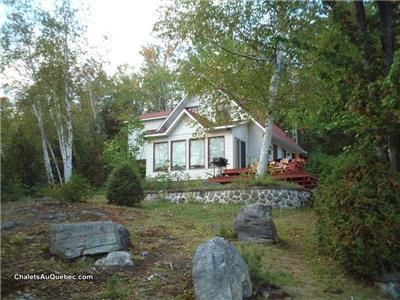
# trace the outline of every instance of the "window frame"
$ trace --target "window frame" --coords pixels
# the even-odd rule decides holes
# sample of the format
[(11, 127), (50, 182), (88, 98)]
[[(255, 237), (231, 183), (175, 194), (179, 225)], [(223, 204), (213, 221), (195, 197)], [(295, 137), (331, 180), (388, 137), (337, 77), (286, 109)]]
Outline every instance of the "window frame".
[(162, 142), (153, 142), (153, 172), (160, 172), (167, 171), (169, 170), (169, 166), (166, 167), (166, 169), (156, 169), (155, 157), (155, 153), (156, 145), (161, 144), (167, 144), (167, 161), (168, 161), (170, 156), (169, 149), (169, 143), (168, 141), (164, 141)]
[(220, 136), (216, 136), (208, 137), (207, 144), (207, 156), (209, 169), (212, 166), (211, 161), (212, 159), (210, 157), (210, 140), (213, 139), (218, 138), (222, 138), (223, 140), (223, 157), (226, 158), (225, 155), (226, 157), (225, 136), (224, 135)]
[[(186, 140), (184, 139), (180, 140), (175, 140), (170, 142), (171, 144), (171, 158), (170, 165), (171, 171), (177, 171), (186, 170), (187, 168), (187, 154), (186, 150), (187, 150)], [(173, 144), (178, 142), (184, 142), (184, 146), (185, 162), (183, 168), (184, 169), (174, 168), (173, 163)]]
[[(195, 139), (189, 139), (189, 170), (194, 170), (205, 169), (206, 167), (205, 151), (206, 145), (206, 140), (203, 138), (199, 138)], [(200, 167), (192, 167), (191, 163), (192, 161), (192, 156), (191, 152), (192, 146), (192, 141), (201, 141), (199, 140), (203, 141), (203, 151), (204, 161), (204, 165)]]

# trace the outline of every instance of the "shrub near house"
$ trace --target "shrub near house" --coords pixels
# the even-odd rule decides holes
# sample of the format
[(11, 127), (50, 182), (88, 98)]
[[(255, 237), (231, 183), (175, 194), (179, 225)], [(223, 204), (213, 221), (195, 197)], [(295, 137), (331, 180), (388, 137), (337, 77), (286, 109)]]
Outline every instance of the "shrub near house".
[(143, 186), (141, 178), (139, 172), (136, 167), (132, 166), (132, 164), (128, 162), (125, 162), (115, 169), (111, 174), (108, 181), (107, 190), (107, 198), (109, 203), (125, 206), (135, 206), (139, 204), (143, 200), (144, 196)]

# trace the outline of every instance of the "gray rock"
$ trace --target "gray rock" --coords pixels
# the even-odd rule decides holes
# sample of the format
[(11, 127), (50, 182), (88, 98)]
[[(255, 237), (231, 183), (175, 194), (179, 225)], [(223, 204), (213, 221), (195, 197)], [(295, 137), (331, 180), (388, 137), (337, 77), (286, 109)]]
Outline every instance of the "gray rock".
[(127, 249), (131, 241), (129, 232), (125, 227), (120, 224), (108, 221), (109, 222), (91, 222), (64, 224), (57, 224), (51, 225), (49, 230), (51, 247), (50, 248), (50, 252), (62, 258), (72, 259), (80, 256), (103, 253)]
[(52, 221), (66, 221), (66, 220), (70, 219), (70, 215), (66, 213), (55, 213), (49, 212), (51, 213), (45, 213), (40, 219)]
[(98, 217), (102, 218), (100, 217), (105, 217), (106, 215), (105, 213), (97, 211), (91, 211), (85, 210), (81, 213), (84, 215), (86, 215)]
[(31, 294), (26, 293), (22, 295), (21, 295), (16, 298), (16, 300), (32, 300), (35, 298), (30, 295)]
[(1, 222), (0, 229), (3, 230), (8, 230), (14, 228), (17, 224), (16, 222), (12, 221), (4, 221), (6, 222)]
[(28, 213), (35, 214), (37, 213), (37, 209), (30, 207), (23, 207), (25, 208), (18, 209), (17, 212), (20, 213)]
[(267, 243), (277, 241), (279, 241), (275, 225), (272, 219), (272, 207), (268, 205), (264, 205), (259, 203), (256, 203), (243, 207), (236, 218), (234, 225), (234, 229), (238, 236), (239, 240), (248, 241)]
[(234, 245), (228, 241), (220, 237), (216, 237), (198, 246), (193, 261), (193, 270), (192, 270), (196, 299), (201, 300), (239, 300), (251, 296), (252, 292), (251, 282), (247, 265)]
[(96, 261), (95, 264), (96, 266), (115, 267), (132, 267), (134, 264), (131, 258), (131, 254), (129, 252), (121, 251), (114, 251), (116, 252), (111, 252), (107, 254), (107, 256), (103, 258)]
[(388, 296), (393, 299), (400, 299), (400, 273), (387, 273), (389, 274), (384, 274), (380, 280), (379, 285), (383, 292), (384, 293)]

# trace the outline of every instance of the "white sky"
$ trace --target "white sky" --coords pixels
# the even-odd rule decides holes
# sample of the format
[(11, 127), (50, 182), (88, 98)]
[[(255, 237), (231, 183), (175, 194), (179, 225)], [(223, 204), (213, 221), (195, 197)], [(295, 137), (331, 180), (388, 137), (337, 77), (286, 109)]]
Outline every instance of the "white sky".
[[(72, 0), (74, 7), (83, 7), (83, 10), (78, 12), (78, 16), (82, 19), (81, 22), (87, 26), (87, 35), (89, 46), (102, 56), (105, 61), (109, 61), (110, 65), (106, 67), (106, 71), (111, 74), (115, 71), (117, 66), (121, 64), (128, 64), (135, 68), (139, 67), (142, 61), (140, 53), (141, 47), (157, 40), (152, 34), (152, 30), (154, 23), (159, 19), (158, 9), (162, 3), (161, 0)], [(53, 0), (40, 0), (43, 9), (51, 9), (54, 2)], [(5, 17), (5, 6), (0, 3), (0, 26), (3, 22)], [(0, 96), (5, 94), (0, 85)], [(107, 36), (106, 40), (103, 38)]]
[[(97, 48), (105, 57), (111, 63), (109, 71), (114, 71), (119, 64), (128, 64), (137, 67), (141, 64), (142, 58), (140, 54), (141, 46), (148, 44), (155, 40), (151, 33), (154, 24), (158, 19), (157, 9), (161, 4), (161, 0), (86, 0), (82, 3), (89, 4), (88, 20), (82, 20), (87, 25), (89, 44)], [(108, 39), (104, 40), (105, 35)]]

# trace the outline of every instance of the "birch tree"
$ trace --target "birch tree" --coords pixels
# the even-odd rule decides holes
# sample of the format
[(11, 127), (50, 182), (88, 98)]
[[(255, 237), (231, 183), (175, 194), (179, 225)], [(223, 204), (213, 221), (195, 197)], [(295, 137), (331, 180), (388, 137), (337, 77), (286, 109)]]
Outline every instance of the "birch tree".
[(283, 59), (284, 53), (283, 46), (278, 42), (277, 51), (274, 67), (274, 72), (271, 78), (271, 81), (269, 89), (269, 100), (268, 111), (266, 117), (266, 125), (264, 133), (261, 147), (260, 151), (259, 164), (257, 170), (257, 175), (262, 176), (267, 174), (268, 166), (269, 150), (272, 145), (272, 139), (274, 120), (274, 107), (277, 100), (279, 83), (280, 83), (281, 75), (283, 67)]
[(36, 52), (37, 44), (37, 37), (35, 33), (39, 21), (37, 9), (31, 3), (24, 1), (12, 3), (13, 7), (8, 7), (11, 11), (1, 29), (1, 46), (2, 50), (1, 61), (1, 68), (2, 72), (8, 70), (5, 75), (12, 79), (11, 83), (8, 83), (8, 88), (13, 90), (14, 94), (19, 95), (27, 94), (32, 98), (30, 99), (32, 110), (36, 118), (37, 125), (39, 129), (42, 148), (42, 153), (44, 166), (49, 184), (54, 183), (54, 178), (47, 147), (48, 143), (43, 116), (41, 99), (36, 93), (32, 94), (30, 88), (32, 84), (37, 81), (38, 70), (40, 63), (40, 58)]
[(43, 159), (49, 183), (55, 181), (50, 161), (49, 150), (58, 174), (59, 173), (55, 154), (48, 139), (49, 134), (45, 130), (50, 130), (56, 133), (63, 168), (63, 178), (60, 182), (68, 182), (72, 175), (73, 167), (73, 143), (74, 139), (73, 118), (74, 100), (79, 103), (79, 98), (74, 86), (79, 69), (79, 63), (84, 62), (86, 54), (83, 50), (84, 42), (81, 38), (83, 28), (77, 20), (76, 13), (69, 0), (55, 1), (55, 9), (48, 11), (40, 10), (33, 1), (10, 2), (11, 11), (8, 15), (8, 20), (2, 28), (2, 46), (4, 50), (2, 60), (3, 67), (17, 75), (17, 81), (8, 80), (8, 84), (13, 87), (22, 95), (29, 95), (31, 99), (31, 106), (37, 120), (37, 124), (40, 130), (41, 140), (43, 151)]

